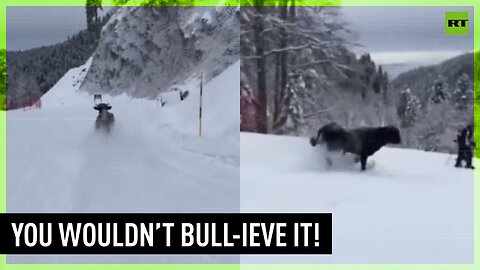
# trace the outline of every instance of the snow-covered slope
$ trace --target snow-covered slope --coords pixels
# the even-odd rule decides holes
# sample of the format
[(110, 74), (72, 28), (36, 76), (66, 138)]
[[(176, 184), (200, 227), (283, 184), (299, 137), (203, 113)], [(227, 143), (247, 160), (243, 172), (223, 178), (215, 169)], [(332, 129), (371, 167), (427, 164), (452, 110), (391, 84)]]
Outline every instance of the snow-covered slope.
[(234, 64), (204, 87), (204, 102), (203, 137), (197, 137), (198, 127), (199, 80), (193, 77), (187, 85), (191, 95), (181, 103), (169, 104), (162, 108), (158, 102), (129, 98), (125, 95), (114, 97), (104, 96), (104, 100), (112, 104), (116, 120), (113, 132), (109, 135), (94, 130), (95, 114), (92, 95), (76, 90), (88, 69), (89, 61), (86, 66), (70, 70), (42, 99), (42, 109), (26, 111), (20, 110), (7, 112), (8, 159), (7, 163), (8, 211), (17, 212), (173, 212), (230, 212), (239, 210), (239, 142), (238, 125), (239, 62)]
[[(191, 93), (183, 102), (166, 104), (163, 108), (158, 101), (132, 99), (126, 95), (111, 97), (104, 95), (103, 100), (112, 104), (116, 120), (115, 125), (110, 134), (93, 130), (97, 112), (93, 108), (93, 96), (78, 89), (91, 64), (90, 59), (84, 66), (72, 69), (41, 99), (43, 105), (40, 109), (8, 111), (7, 116), (7, 211), (12, 212), (239, 212), (239, 206), (239, 73), (240, 63), (236, 62), (204, 86), (203, 99), (203, 137), (198, 136), (199, 78), (192, 77), (184, 86)], [(225, 256), (176, 257), (166, 256), (46, 256), (9, 256), (9, 262), (66, 263), (140, 262), (145, 263), (189, 263), (237, 262), (239, 257)]]
[(373, 167), (362, 173), (351, 156), (334, 158), (334, 168), (326, 168), (324, 156), (320, 148), (312, 148), (306, 138), (241, 133), (241, 212), (333, 212), (333, 256), (242, 256), (242, 263), (429, 263), (473, 263), (473, 170), (453, 168), (454, 158), (443, 154), (384, 147), (368, 160)]
[(164, 92), (175, 82), (181, 83), (193, 74), (203, 72), (207, 81), (215, 77), (225, 69), (239, 59), (239, 29), (238, 6), (207, 7), (133, 7), (117, 7), (108, 22), (103, 28), (98, 46), (93, 56), (92, 65), (81, 88), (91, 93), (102, 92), (114, 95), (125, 93), (135, 97), (155, 98), (159, 93)]

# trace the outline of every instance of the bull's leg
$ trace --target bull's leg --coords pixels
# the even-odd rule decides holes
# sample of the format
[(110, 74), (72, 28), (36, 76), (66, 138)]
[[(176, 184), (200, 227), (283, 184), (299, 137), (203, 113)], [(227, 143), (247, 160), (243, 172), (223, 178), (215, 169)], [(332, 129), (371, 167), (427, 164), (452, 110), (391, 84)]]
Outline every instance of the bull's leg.
[(361, 166), (361, 170), (364, 171), (366, 170), (367, 158), (369, 157), (366, 155), (361, 155), (360, 158)]
[(97, 119), (95, 123), (95, 128), (97, 129), (101, 128), (101, 121)]
[(326, 162), (328, 166), (328, 167), (332, 167), (333, 164), (331, 158), (330, 157), (326, 157)]

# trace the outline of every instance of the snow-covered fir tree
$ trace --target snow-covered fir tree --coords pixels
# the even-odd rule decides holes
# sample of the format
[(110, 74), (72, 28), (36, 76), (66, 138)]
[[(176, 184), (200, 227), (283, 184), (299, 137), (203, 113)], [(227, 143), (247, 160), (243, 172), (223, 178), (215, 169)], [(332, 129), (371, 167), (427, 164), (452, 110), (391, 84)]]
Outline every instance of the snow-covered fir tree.
[(434, 82), (431, 91), (431, 95), (430, 100), (435, 104), (441, 103), (441, 102), (445, 101), (448, 97), (448, 93), (446, 92), (447, 88), (446, 80), (443, 76), (439, 76)]
[(98, 12), (99, 9), (103, 10), (102, 5), (102, 1), (100, 0), (87, 0), (85, 6), (87, 26), (88, 30), (92, 32), (93, 33), (99, 33), (96, 28), (100, 27), (101, 25), (99, 21), (99, 17)]
[[(447, 102), (446, 102), (436, 104), (432, 103), (428, 108), (426, 113), (420, 122), (419, 121), (415, 128), (415, 132), (417, 139), (418, 144), (417, 147), (426, 151), (443, 151), (441, 143), (444, 135), (447, 130), (450, 127), (454, 114)], [(453, 142), (449, 145), (453, 147)]]
[(66, 41), (52, 45), (20, 51), (6, 51), (7, 56), (6, 63), (8, 67), (7, 86), (8, 95), (6, 103), (7, 109), (13, 109), (17, 108), (26, 101), (35, 100), (39, 98), (45, 93), (70, 69), (84, 64), (94, 52), (97, 46), (99, 39), (101, 26), (105, 24), (111, 15), (100, 18), (96, 22), (99, 26), (92, 31), (82, 30), (69, 37)]
[(338, 53), (343, 45), (349, 43), (344, 39), (346, 30), (344, 25), (338, 16), (338, 8), (330, 7), (300, 7), (293, 5), (294, 1), (282, 0), (279, 7), (266, 7), (261, 0), (253, 1), (254, 7), (243, 7), (240, 12), (241, 26), (241, 46), (242, 68), (258, 99), (259, 107), (259, 133), (266, 133), (276, 132), (274, 127), (279, 121), (284, 107), (283, 102), (287, 94), (288, 74), (295, 70), (308, 70), (313, 68), (324, 72), (326, 68), (338, 74), (344, 73), (335, 58), (342, 54)]
[(417, 140), (419, 143), (418, 147), (426, 151), (440, 151), (442, 137), (450, 126), (456, 112), (452, 109), (449, 101), (450, 95), (446, 92), (447, 86), (444, 76), (439, 76), (439, 78), (434, 81), (432, 88), (432, 95), (425, 108), (423, 117), (416, 128)]
[(299, 135), (302, 131), (301, 129), (303, 125), (303, 111), (299, 100), (298, 93), (301, 93), (305, 91), (305, 83), (302, 71), (291, 72), (288, 76), (288, 82), (285, 88), (284, 92), (284, 96), (280, 106), (281, 106), (281, 110), (277, 121), (274, 125), (274, 129), (276, 133), (281, 134), (290, 134)]
[(470, 84), (471, 80), (467, 74), (463, 73), (459, 78), (457, 82), (457, 86), (453, 92), (452, 97), (452, 101), (457, 111), (461, 112), (468, 108), (468, 107), (473, 105), (472, 101), (473, 97), (473, 89), (470, 88)]
[(401, 127), (408, 128), (413, 126), (417, 120), (420, 114), (420, 109), (421, 107), (419, 99), (414, 95), (412, 94), (410, 89), (407, 89), (401, 92), (400, 103), (398, 107), (398, 112), (401, 122)]

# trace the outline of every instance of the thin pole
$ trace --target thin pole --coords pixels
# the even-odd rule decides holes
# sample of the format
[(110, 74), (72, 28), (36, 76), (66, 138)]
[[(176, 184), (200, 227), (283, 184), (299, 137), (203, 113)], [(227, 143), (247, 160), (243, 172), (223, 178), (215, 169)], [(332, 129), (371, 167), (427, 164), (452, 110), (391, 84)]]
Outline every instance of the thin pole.
[(200, 91), (200, 98), (199, 115), (199, 137), (203, 136), (202, 135), (202, 105), (203, 87), (203, 73), (201, 73)]

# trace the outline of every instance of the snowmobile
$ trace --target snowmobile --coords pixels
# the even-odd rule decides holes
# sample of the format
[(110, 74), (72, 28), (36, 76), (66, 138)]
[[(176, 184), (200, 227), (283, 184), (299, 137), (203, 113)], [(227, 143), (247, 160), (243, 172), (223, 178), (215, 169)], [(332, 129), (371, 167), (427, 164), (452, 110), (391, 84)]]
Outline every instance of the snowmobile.
[(95, 128), (96, 130), (100, 130), (102, 129), (108, 133), (109, 133), (113, 126), (115, 120), (114, 118), (114, 114), (108, 111), (113, 107), (108, 104), (102, 102), (102, 99), (100, 94), (96, 94), (94, 97), (95, 106), (93, 108), (99, 112), (95, 122)]

